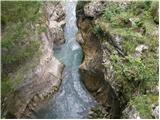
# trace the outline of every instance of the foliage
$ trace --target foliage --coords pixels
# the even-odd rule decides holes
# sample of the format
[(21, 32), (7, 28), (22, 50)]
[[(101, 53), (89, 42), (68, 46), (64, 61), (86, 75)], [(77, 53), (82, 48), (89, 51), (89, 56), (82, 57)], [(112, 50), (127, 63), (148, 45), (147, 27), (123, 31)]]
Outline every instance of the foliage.
[(2, 23), (7, 24), (9, 22), (13, 22), (15, 23), (19, 21), (23, 22), (26, 21), (35, 21), (38, 15), (39, 15), (38, 13), (40, 5), (40, 2), (32, 1), (27, 2), (29, 1), (2, 1), (1, 4), (2, 7), (1, 8), (2, 14), (1, 14)]
[(147, 118), (148, 119), (152, 119), (151, 106), (152, 102), (150, 98), (146, 95), (141, 95), (143, 96), (136, 96), (130, 101), (130, 105), (134, 105), (136, 109), (139, 113), (141, 118), (146, 119)]
[(147, 65), (144, 64), (141, 59), (136, 59), (129, 56), (125, 57), (126, 58), (121, 58), (116, 55), (115, 55), (111, 57), (112, 59), (114, 68), (115, 68), (117, 79), (123, 80), (127, 82), (129, 84), (134, 88), (141, 90), (144, 90), (146, 88), (146, 84), (147, 82), (151, 82), (151, 81), (153, 82), (157, 80), (156, 76), (157, 76), (153, 71), (148, 68)]
[[(131, 101), (134, 105), (143, 118), (151, 118), (150, 107), (153, 102), (157, 102), (157, 95), (151, 91), (155, 88), (154, 87), (158, 85), (158, 79), (159, 81), (158, 74), (159, 70), (158, 65), (158, 51), (157, 53), (158, 47), (158, 34), (157, 36), (158, 28), (157, 18), (158, 1), (142, 1), (132, 1), (125, 7), (120, 3), (114, 2), (110, 2), (106, 8), (102, 16), (96, 24), (94, 29), (95, 35), (99, 36), (103, 34), (108, 34), (100, 37), (104, 40), (105, 43), (109, 35), (111, 37), (120, 36), (122, 39), (119, 46), (126, 56), (121, 58), (118, 54), (111, 51), (110, 56), (110, 61), (114, 71), (114, 78), (116, 82), (120, 87), (118, 92), (122, 108), (126, 102)], [(134, 58), (135, 51), (136, 47), (141, 44), (148, 45), (148, 50), (144, 51), (140, 58)], [(101, 28), (101, 33), (96, 31)], [(112, 49), (108, 45), (108, 49)], [(98, 25), (100, 28), (96, 29)], [(144, 99), (144, 104), (143, 102)]]
[(99, 25), (96, 25), (90, 30), (96, 35), (100, 34), (98, 33), (101, 32), (101, 29)]
[(153, 89), (154, 86), (157, 85), (158, 77), (158, 73), (156, 69), (155, 68), (156, 65), (151, 64), (153, 63), (155, 59), (150, 58), (150, 60), (152, 60), (150, 64), (145, 60), (141, 59), (136, 59), (130, 56), (126, 56), (125, 58), (121, 57), (120, 57), (117, 55), (112, 55), (111, 58), (111, 63), (113, 66), (115, 73), (115, 77), (118, 83), (119, 83), (123, 86), (122, 90), (123, 96), (121, 99), (122, 99), (125, 101), (127, 101), (132, 98), (135, 94), (137, 95), (141, 95), (146, 94), (146, 91), (149, 90)]
[[(39, 22), (41, 14), (39, 12), (41, 2), (36, 2), (29, 1), (31, 2), (25, 1), (2, 1), (2, 15), (1, 13), (2, 18), (1, 20), (3, 27), (2, 39), (1, 44), (2, 56), (1, 61), (2, 59), (2, 92), (3, 96), (9, 92), (15, 83), (16, 85), (18, 80), (19, 81), (25, 73), (17, 72), (17, 70), (23, 66), (24, 67), (27, 62), (31, 60), (32, 61), (34, 56), (37, 56), (40, 52), (40, 41), (38, 35), (36, 34), (37, 28), (33, 25)], [(16, 78), (16, 80), (12, 80), (14, 79), (13, 77), (11, 81), (11, 74), (15, 74)]]
[(112, 17), (116, 16), (116, 15), (121, 13), (124, 9), (121, 7), (116, 3), (111, 3), (105, 10), (103, 14), (103, 18), (109, 21), (111, 21)]
[(83, 10), (84, 5), (89, 2), (87, 1), (78, 1), (76, 8), (76, 12), (77, 11)]
[(103, 119), (101, 118), (105, 119), (103, 118), (108, 118), (109, 115), (107, 111), (106, 111), (102, 108), (98, 107), (93, 108), (91, 109), (91, 113), (89, 113), (88, 118), (91, 119), (95, 118), (94, 119), (96, 118), (97, 119)]

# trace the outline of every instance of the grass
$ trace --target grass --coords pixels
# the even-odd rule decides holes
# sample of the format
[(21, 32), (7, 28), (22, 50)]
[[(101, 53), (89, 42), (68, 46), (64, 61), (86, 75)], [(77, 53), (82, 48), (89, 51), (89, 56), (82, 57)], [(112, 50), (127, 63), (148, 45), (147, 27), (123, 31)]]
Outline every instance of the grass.
[(158, 96), (150, 95), (146, 96), (148, 95), (144, 95), (140, 96), (136, 96), (131, 100), (129, 104), (132, 105), (134, 105), (136, 109), (136, 111), (137, 109), (142, 119), (144, 119), (148, 118), (149, 119), (154, 119), (152, 117), (151, 106), (152, 108), (151, 104), (152, 104), (156, 101), (158, 101)]

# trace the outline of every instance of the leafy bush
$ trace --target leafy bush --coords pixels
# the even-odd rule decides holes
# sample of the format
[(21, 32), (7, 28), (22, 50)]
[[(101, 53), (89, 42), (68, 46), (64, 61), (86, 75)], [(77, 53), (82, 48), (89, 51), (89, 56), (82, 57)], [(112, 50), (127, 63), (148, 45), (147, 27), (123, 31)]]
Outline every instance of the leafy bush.
[(16, 23), (18, 21), (24, 22), (25, 21), (35, 21), (37, 17), (39, 14), (38, 15), (40, 4), (40, 2), (32, 1), (2, 1), (1, 4), (1, 12), (2, 10), (1, 16), (2, 18), (1, 19), (2, 23), (7, 24), (8, 22), (12, 22)]
[(104, 12), (103, 14), (103, 18), (109, 21), (113, 18), (112, 17), (116, 16), (116, 15), (121, 13), (121, 12), (125, 10), (116, 3), (112, 3), (108, 6), (107, 7)]
[(146, 95), (141, 95), (143, 96), (136, 96), (130, 101), (130, 105), (134, 105), (136, 109), (139, 113), (141, 118), (146, 119), (152, 119), (151, 106), (152, 102), (150, 98)]
[(96, 36), (97, 34), (98, 36), (99, 32), (101, 32), (101, 29), (99, 25), (94, 26), (91, 30)]
[(76, 12), (77, 11), (83, 10), (83, 7), (86, 6), (84, 5), (90, 1), (78, 1), (76, 8)]
[[(139, 92), (137, 93), (141, 94), (145, 93), (147, 88), (150, 88), (157, 83), (158, 79), (158, 75), (156, 71), (157, 70), (151, 69), (149, 64), (145, 64), (141, 59), (136, 59), (132, 57), (128, 56), (124, 58), (122, 58), (116, 55), (112, 55), (111, 58), (112, 63), (115, 71), (115, 75), (117, 80), (121, 81), (124, 87), (124, 89), (130, 89), (130, 91), (125, 90), (123, 91), (131, 92), (130, 95), (132, 95), (131, 93)], [(147, 85), (150, 84), (150, 86)], [(126, 85), (128, 86), (125, 86)]]

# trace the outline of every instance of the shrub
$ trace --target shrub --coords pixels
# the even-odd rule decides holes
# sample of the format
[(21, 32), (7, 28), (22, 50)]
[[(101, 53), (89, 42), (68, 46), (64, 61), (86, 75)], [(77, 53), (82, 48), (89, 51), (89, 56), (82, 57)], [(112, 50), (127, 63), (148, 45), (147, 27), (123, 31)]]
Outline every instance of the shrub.
[(152, 101), (151, 100), (148, 96), (144, 95), (140, 96), (136, 96), (130, 101), (130, 105), (134, 105), (136, 109), (139, 113), (141, 118), (146, 119), (152, 119), (151, 106)]
[[(112, 55), (111, 58), (112, 64), (114, 68), (115, 72), (116, 79), (120, 81), (123, 85), (125, 89), (126, 86), (126, 89), (130, 89), (131, 90), (127, 92), (133, 92), (131, 93), (139, 92), (137, 93), (141, 94), (145, 93), (147, 88), (149, 89), (150, 88), (157, 83), (158, 79), (158, 75), (156, 71), (157, 70), (151, 69), (155, 67), (150, 68), (150, 64), (145, 64), (145, 62), (140, 59), (136, 59), (130, 56), (128, 56), (124, 58), (120, 57), (116, 55)], [(150, 84), (150, 86), (147, 85)]]
[(1, 19), (4, 24), (7, 24), (8, 22), (12, 22), (16, 23), (18, 21), (24, 22), (25, 21), (35, 21), (37, 17), (40, 14), (38, 14), (40, 6), (40, 2), (34, 1), (2, 1), (1, 4), (2, 9), (1, 7), (2, 14), (1, 14), (2, 19)]

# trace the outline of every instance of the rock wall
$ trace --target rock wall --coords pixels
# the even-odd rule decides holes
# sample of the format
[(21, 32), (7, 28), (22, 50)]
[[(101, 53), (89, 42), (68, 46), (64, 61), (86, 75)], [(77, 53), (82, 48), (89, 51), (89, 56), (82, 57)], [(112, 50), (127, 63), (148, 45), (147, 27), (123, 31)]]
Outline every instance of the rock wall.
[(91, 19), (86, 17), (84, 13), (77, 13), (78, 15), (78, 22), (77, 22), (79, 29), (79, 36), (82, 36), (83, 40), (79, 40), (82, 38), (78, 36), (77, 41), (81, 41), (80, 43), (82, 47), (84, 54), (84, 58), (83, 62), (80, 66), (79, 72), (80, 71), (81, 78), (84, 84), (87, 89), (104, 108), (105, 106), (105, 108), (110, 115), (109, 118), (118, 118), (120, 117), (119, 102), (115, 93), (108, 82), (105, 80), (104, 73), (104, 66), (102, 65), (103, 57), (103, 52), (101, 48), (101, 43), (97, 36), (94, 35), (91, 30), (92, 22), (92, 20)]
[(42, 54), (41, 55), (37, 66), (33, 68), (25, 74), (25, 78), (14, 90), (8, 97), (5, 110), (7, 114), (7, 118), (29, 118), (31, 113), (35, 110), (37, 109), (41, 102), (45, 101), (46, 99), (55, 94), (55, 93), (58, 89), (61, 83), (61, 77), (64, 66), (62, 63), (61, 63), (54, 57), (53, 48), (56, 44), (60, 44), (64, 42), (63, 24), (64, 25), (65, 24), (63, 20), (64, 20), (64, 12), (63, 5), (59, 2), (45, 2), (42, 10), (43, 10), (46, 16), (46, 25), (47, 31), (44, 33), (40, 34), (41, 46), (41, 50)]

